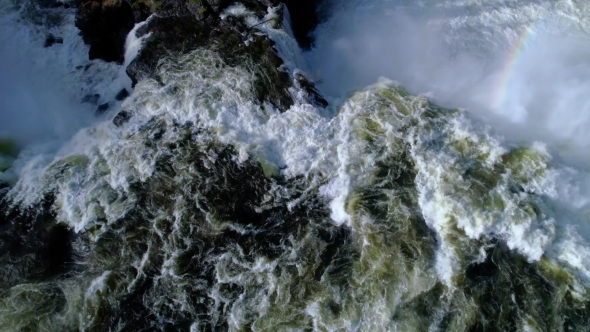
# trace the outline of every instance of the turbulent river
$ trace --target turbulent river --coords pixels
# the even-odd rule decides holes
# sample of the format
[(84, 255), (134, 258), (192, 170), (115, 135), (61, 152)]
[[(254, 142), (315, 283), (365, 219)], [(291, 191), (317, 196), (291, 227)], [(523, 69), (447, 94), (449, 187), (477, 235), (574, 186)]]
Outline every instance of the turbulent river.
[[(133, 84), (125, 71), (151, 35), (138, 33), (147, 22), (137, 24), (125, 41), (125, 59), (121, 64), (88, 59), (88, 49), (74, 24), (76, 8), (43, 7), (33, 2), (0, 0), (0, 184), (2, 216), (0, 220), (0, 330), (14, 331), (590, 331), (590, 154), (590, 4), (584, 1), (514, 0), (333, 1), (323, 6), (325, 19), (313, 33), (316, 42), (310, 50), (300, 50), (282, 7), (269, 7), (263, 18), (238, 3), (225, 8), (221, 20), (239, 20), (273, 42), (291, 80), (301, 75), (314, 82), (328, 105), (313, 101), (299, 82), (287, 89), (294, 102), (284, 111), (257, 96), (257, 67), (246, 61), (232, 65), (206, 44), (182, 55), (161, 57), (152, 69), (156, 74)], [(61, 38), (46, 48), (48, 34)], [(123, 88), (131, 93), (126, 99), (117, 96)]]

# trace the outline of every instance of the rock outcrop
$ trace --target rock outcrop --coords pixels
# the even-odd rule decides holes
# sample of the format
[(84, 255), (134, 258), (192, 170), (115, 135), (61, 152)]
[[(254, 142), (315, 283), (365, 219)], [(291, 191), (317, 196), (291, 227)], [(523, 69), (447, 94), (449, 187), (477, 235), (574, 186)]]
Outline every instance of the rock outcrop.
[[(89, 59), (102, 59), (109, 62), (113, 61), (121, 63), (124, 59), (124, 48), (126, 37), (136, 23), (146, 20), (150, 15), (155, 13), (161, 17), (182, 17), (193, 16), (197, 21), (210, 17), (219, 12), (231, 2), (224, 0), (128, 0), (82, 0), (79, 4), (76, 15), (76, 25), (80, 30), (85, 43), (90, 44)], [(255, 1), (246, 1), (252, 7), (261, 7), (265, 1), (261, 2)]]
[(55, 44), (63, 44), (63, 38), (54, 36), (55, 35), (49, 34), (47, 37), (45, 42), (44, 45), (45, 48), (53, 46)]
[(323, 16), (322, 13), (322, 7), (328, 0), (282, 0), (289, 10), (292, 27), (295, 37), (300, 45), (304, 49), (308, 49), (312, 47), (314, 39), (311, 33), (321, 21)]
[(126, 1), (110, 0), (91, 0), (82, 3), (78, 8), (76, 16), (76, 25), (80, 30), (85, 43), (90, 44), (89, 59), (100, 59), (122, 63), (124, 59), (124, 48), (126, 37), (133, 27), (135, 23), (135, 15), (130, 3)]
[[(294, 103), (287, 89), (292, 85), (292, 81), (288, 73), (278, 69), (283, 63), (282, 59), (277, 55), (272, 41), (267, 37), (252, 33), (241, 20), (230, 18), (222, 20), (214, 16), (209, 16), (205, 19), (199, 19), (193, 15), (179, 16), (157, 17), (151, 20), (147, 29), (151, 34), (140, 53), (128, 67), (127, 72), (134, 84), (146, 78), (151, 77), (157, 80), (157, 63), (164, 56), (185, 54), (199, 47), (216, 50), (227, 66), (237, 66), (243, 63), (253, 63), (257, 65), (253, 84), (256, 96), (260, 103), (269, 102), (280, 110), (286, 110)], [(248, 39), (248, 43), (244, 43), (244, 39)]]
[(0, 264), (2, 268), (0, 272), (0, 291), (24, 282), (35, 282), (39, 280), (48, 280), (58, 276), (62, 276), (72, 269), (73, 254), (71, 244), (75, 234), (63, 224), (55, 223), (55, 217), (52, 211), (53, 197), (48, 195), (39, 210), (23, 210), (10, 206), (9, 200), (4, 199), (8, 189), (5, 184), (0, 183)]
[[(162, 57), (170, 54), (181, 55), (200, 47), (212, 48), (216, 50), (227, 65), (234, 66), (247, 61), (259, 64), (255, 74), (254, 93), (261, 104), (267, 102), (284, 111), (294, 103), (289, 89), (295, 81), (287, 73), (279, 69), (283, 62), (274, 48), (274, 44), (268, 37), (253, 33), (255, 30), (247, 26), (239, 19), (231, 17), (221, 20), (220, 13), (234, 2), (226, 0), (90, 0), (81, 3), (76, 13), (76, 25), (80, 30), (85, 42), (90, 45), (89, 58), (122, 63), (124, 59), (125, 40), (135, 23), (145, 20), (152, 14), (156, 15), (140, 33), (151, 33), (143, 48), (127, 69), (127, 73), (131, 78), (134, 85), (139, 81), (149, 77), (156, 79), (156, 64)], [(292, 24), (296, 27), (295, 32), (304, 48), (312, 44), (308, 33), (317, 23), (316, 7), (321, 0), (304, 0), (296, 2), (287, 0), (287, 6), (297, 20)], [(278, 0), (241, 0), (241, 4), (262, 19), (269, 8), (281, 5)], [(326, 101), (320, 101), (318, 105), (324, 105)]]
[[(228, 17), (222, 20), (220, 14), (234, 1), (226, 0), (85, 0), (79, 5), (76, 17), (76, 25), (80, 30), (85, 42), (90, 45), (89, 58), (122, 63), (124, 59), (124, 47), (127, 36), (135, 24), (147, 19), (151, 14), (156, 15), (138, 34), (151, 33), (143, 48), (126, 70), (134, 85), (139, 81), (149, 77), (156, 79), (157, 63), (164, 56), (184, 54), (200, 47), (216, 50), (228, 66), (235, 66), (246, 61), (259, 65), (255, 73), (254, 92), (260, 104), (267, 102), (284, 111), (294, 103), (288, 89), (295, 83), (289, 74), (279, 69), (283, 62), (274, 48), (274, 44), (268, 37), (257, 34), (241, 20), (234, 17)], [(291, 14), (295, 35), (303, 48), (310, 48), (312, 41), (309, 34), (319, 21), (316, 7), (324, 0), (287, 0), (285, 3)], [(262, 19), (269, 8), (279, 6), (280, 0), (243, 0), (238, 2)], [(314, 100), (317, 105), (325, 106), (325, 101), (319, 97), (314, 89), (306, 89), (314, 95)], [(281, 18), (275, 22), (283, 23)]]
[[(143, 21), (150, 15), (154, 13), (163, 18), (181, 18), (192, 17), (199, 21), (213, 22), (219, 19), (219, 14), (234, 1), (227, 0), (89, 0), (82, 0), (79, 4), (76, 17), (76, 25), (80, 30), (85, 42), (91, 46), (89, 54), (90, 59), (102, 59), (106, 61), (122, 62), (124, 54), (124, 44), (127, 35), (136, 23)], [(310, 33), (321, 20), (317, 9), (327, 0), (283, 0), (290, 13), (294, 34), (301, 47), (307, 49), (311, 47), (313, 40)], [(244, 0), (239, 2), (252, 11), (262, 13), (270, 6), (277, 6), (280, 2), (276, 0)]]

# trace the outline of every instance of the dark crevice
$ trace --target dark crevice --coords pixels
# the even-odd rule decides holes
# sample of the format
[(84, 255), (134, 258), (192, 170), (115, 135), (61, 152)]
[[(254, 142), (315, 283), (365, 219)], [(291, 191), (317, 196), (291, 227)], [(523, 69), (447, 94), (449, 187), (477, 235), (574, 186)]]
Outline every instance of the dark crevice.
[(294, 35), (300, 46), (304, 49), (309, 49), (313, 46), (314, 40), (312, 33), (318, 25), (326, 16), (323, 10), (322, 12), (323, 6), (328, 2), (325, 0), (283, 0), (289, 11), (291, 18), (291, 22)]

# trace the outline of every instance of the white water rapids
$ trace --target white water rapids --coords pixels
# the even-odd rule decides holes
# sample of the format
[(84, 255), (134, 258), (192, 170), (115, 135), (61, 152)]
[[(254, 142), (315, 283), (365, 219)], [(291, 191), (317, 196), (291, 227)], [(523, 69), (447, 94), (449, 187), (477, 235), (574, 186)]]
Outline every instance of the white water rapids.
[[(127, 310), (118, 305), (144, 286), (143, 305), (153, 310), (158, 330), (182, 314), (192, 332), (221, 325), (230, 330), (345, 330), (354, 331), (463, 330), (493, 325), (525, 331), (587, 326), (590, 283), (590, 164), (588, 127), (590, 123), (590, 5), (582, 1), (504, 0), (390, 1), (349, 0), (329, 3), (326, 20), (314, 31), (315, 47), (302, 53), (289, 30), (266, 23), (255, 28), (273, 40), (289, 74), (304, 73), (313, 80), (331, 105), (323, 109), (309, 103), (302, 88), (290, 88), (296, 104), (282, 114), (269, 104), (259, 105), (252, 93), (253, 66), (227, 66), (214, 51), (201, 48), (158, 63), (159, 80), (145, 79), (124, 102), (113, 101), (120, 88), (131, 90), (124, 70), (143, 44), (131, 31), (123, 66), (87, 59), (87, 49), (73, 24), (75, 9), (53, 9), (61, 19), (33, 24), (32, 4), (16, 7), (11, 1), (0, 0), (0, 180), (11, 184), (7, 197), (19, 207), (38, 207), (49, 192), (54, 196), (55, 221), (79, 235), (80, 258), (88, 268), (75, 278), (12, 286), (0, 293), (0, 321), (15, 331), (24, 328), (99, 330), (108, 325), (105, 314)], [(226, 191), (235, 193), (234, 201), (256, 196), (247, 206), (261, 215), (268, 212), (271, 231), (236, 220), (231, 211), (224, 215), (211, 197), (225, 197)], [(30, 320), (37, 313), (26, 292), (44, 294), (54, 282), (64, 295), (65, 306)], [(221, 17), (237, 17), (251, 27), (260, 21), (243, 6), (235, 3)], [(274, 255), (258, 248), (268, 243), (234, 242), (234, 234), (251, 238), (268, 232)], [(242, 182), (264, 183), (251, 192), (232, 188), (234, 171)], [(111, 120), (121, 110), (133, 113), (130, 122), (116, 127)], [(48, 32), (63, 37), (63, 44), (42, 47)], [(108, 101), (111, 108), (105, 115), (92, 115), (97, 105)], [(279, 16), (278, 8), (269, 8), (264, 21)], [(82, 102), (87, 95), (100, 94), (96, 103)], [(554, 311), (541, 304), (556, 297)], [(208, 270), (208, 278), (189, 274)], [(499, 272), (487, 266), (492, 259)]]

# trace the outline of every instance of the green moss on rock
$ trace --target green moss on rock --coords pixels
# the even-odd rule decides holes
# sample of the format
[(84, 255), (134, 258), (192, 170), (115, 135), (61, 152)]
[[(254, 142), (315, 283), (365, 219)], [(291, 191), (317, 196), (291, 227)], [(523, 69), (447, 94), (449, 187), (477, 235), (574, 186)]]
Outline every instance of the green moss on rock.
[(10, 157), (17, 157), (20, 152), (20, 149), (14, 140), (10, 139), (2, 138), (0, 138), (0, 155), (4, 155)]

